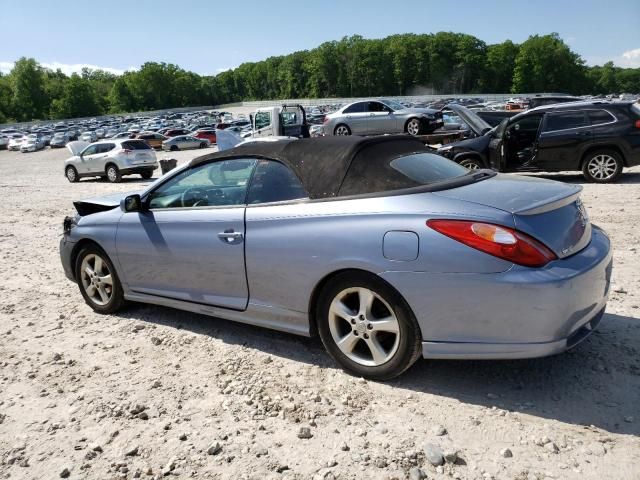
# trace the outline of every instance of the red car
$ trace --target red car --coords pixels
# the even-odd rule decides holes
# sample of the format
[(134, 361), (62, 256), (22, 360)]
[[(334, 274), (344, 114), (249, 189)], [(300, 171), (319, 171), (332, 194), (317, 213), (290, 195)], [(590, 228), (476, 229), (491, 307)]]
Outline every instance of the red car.
[(208, 139), (212, 144), (216, 143), (216, 130), (214, 129), (201, 129), (196, 131), (193, 135), (196, 138), (204, 139)]

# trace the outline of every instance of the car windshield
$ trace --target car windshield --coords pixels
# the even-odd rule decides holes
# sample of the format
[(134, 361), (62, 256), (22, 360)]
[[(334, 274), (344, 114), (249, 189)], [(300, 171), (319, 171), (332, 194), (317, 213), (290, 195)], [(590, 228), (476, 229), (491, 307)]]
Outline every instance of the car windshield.
[(383, 99), (382, 102), (388, 106), (395, 110), (402, 110), (407, 108), (398, 102), (391, 100), (387, 99)]

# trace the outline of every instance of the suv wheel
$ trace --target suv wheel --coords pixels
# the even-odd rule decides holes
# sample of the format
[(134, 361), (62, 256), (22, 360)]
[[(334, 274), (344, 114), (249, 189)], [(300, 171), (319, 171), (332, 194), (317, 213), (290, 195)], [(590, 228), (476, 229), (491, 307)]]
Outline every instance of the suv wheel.
[(476, 158), (465, 158), (459, 162), (460, 165), (468, 169), (469, 170), (477, 170), (485, 168), (483, 162), (480, 160)]
[(111, 164), (106, 167), (106, 176), (108, 181), (112, 183), (117, 183), (121, 181), (121, 175), (117, 166)]
[(583, 163), (583, 175), (588, 180), (597, 183), (610, 183), (615, 181), (622, 172), (623, 166), (623, 161), (619, 154), (613, 150), (598, 150), (588, 154)]
[(153, 172), (151, 171), (146, 171), (141, 173), (140, 174), (143, 180), (144, 179), (148, 179), (152, 178)]
[(421, 354), (421, 335), (417, 322), (406, 303), (399, 294), (384, 282), (375, 276), (362, 273), (343, 273), (334, 278), (320, 296), (316, 313), (319, 334), (325, 347), (331, 356), (346, 370), (356, 375), (378, 380), (386, 380), (398, 376), (412, 365)]
[(74, 183), (79, 181), (79, 179), (77, 171), (74, 166), (68, 166), (65, 171), (65, 175), (69, 182)]

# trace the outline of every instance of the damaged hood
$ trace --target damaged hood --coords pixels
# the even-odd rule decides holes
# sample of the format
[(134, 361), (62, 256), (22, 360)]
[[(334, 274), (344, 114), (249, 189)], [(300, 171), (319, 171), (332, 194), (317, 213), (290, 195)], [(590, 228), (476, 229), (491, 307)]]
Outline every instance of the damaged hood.
[(446, 107), (456, 113), (473, 131), (478, 136), (484, 135), (487, 131), (492, 129), (491, 126), (474, 112), (463, 106), (456, 104), (448, 104)]
[(96, 197), (73, 202), (75, 208), (80, 216), (85, 216), (119, 207), (121, 200), (130, 195), (135, 194), (141, 194), (143, 191), (135, 191), (133, 192), (126, 192)]
[(72, 141), (74, 142), (69, 142), (66, 146), (68, 150), (73, 154), (71, 155), (77, 156), (90, 144), (89, 142), (81, 141)]

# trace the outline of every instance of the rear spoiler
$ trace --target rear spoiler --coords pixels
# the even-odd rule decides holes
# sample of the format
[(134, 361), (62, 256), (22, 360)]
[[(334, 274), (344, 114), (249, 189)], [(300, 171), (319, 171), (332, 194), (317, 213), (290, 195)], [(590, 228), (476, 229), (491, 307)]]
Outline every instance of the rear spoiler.
[(577, 200), (583, 188), (581, 185), (573, 185), (573, 191), (560, 194), (554, 197), (549, 198), (531, 205), (524, 209), (512, 212), (513, 214), (522, 215), (535, 215), (547, 212), (570, 204)]

